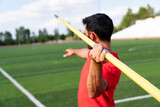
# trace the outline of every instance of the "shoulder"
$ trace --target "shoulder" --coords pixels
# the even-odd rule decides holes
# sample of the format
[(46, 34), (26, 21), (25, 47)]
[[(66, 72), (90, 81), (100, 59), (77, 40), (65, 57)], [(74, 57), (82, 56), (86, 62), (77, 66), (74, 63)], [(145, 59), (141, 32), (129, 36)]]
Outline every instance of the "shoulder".
[[(103, 64), (103, 68), (104, 72), (107, 71), (113, 75), (118, 76), (120, 76), (121, 72), (116, 66), (109, 61), (107, 63)], [(114, 52), (111, 52), (111, 53), (115, 58), (119, 59), (118, 54)]]
[(112, 55), (118, 59), (119, 59), (118, 54), (114, 52), (111, 52)]
[[(118, 69), (116, 66), (109, 61), (108, 62), (103, 64), (104, 67), (113, 68), (111, 67), (116, 68)], [(111, 52), (112, 55), (119, 60), (120, 60), (117, 53), (113, 52)]]
[[(103, 66), (103, 68), (102, 73), (105, 80), (109, 83), (109, 87), (114, 87), (115, 88), (118, 83), (120, 78), (121, 72), (116, 66), (109, 61), (101, 66)], [(111, 52), (112, 55), (118, 59), (119, 59), (118, 54), (114, 52)]]

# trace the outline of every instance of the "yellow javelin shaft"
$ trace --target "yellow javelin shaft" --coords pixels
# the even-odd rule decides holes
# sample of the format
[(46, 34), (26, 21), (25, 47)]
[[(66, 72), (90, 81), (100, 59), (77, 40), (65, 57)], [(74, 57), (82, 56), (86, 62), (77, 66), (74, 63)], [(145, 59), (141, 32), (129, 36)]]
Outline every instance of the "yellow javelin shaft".
[[(106, 53), (105, 57), (118, 68), (131, 79), (136, 83), (147, 92), (151, 95), (158, 101), (160, 102), (160, 90), (152, 84), (147, 80), (138, 74), (126, 65), (120, 61), (112, 55), (110, 53)], [(90, 45), (92, 48), (95, 43), (96, 42), (94, 42), (86, 36), (84, 34), (73, 27), (65, 21), (56, 15), (54, 16), (66, 26), (73, 32), (78, 36), (89, 45)]]

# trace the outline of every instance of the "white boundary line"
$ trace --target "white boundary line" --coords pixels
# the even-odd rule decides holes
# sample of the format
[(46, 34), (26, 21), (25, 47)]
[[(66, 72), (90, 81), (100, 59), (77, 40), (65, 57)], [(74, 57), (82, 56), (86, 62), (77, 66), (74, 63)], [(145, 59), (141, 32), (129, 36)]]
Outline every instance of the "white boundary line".
[(144, 96), (139, 96), (127, 98), (118, 100), (115, 100), (116, 105), (118, 103), (119, 103), (131, 101), (142, 99), (153, 97), (150, 95), (142, 95)]
[(37, 107), (45, 107), (41, 102), (36, 99), (33, 95), (24, 88), (15, 80), (7, 73), (0, 67), (0, 72), (13, 83), (16, 87), (26, 95)]
[[(0, 72), (7, 78), (20, 90), (34, 103), (37, 107), (45, 107), (41, 102), (37, 100), (34, 96), (25, 89), (15, 80), (7, 73), (0, 67)], [(116, 105), (117, 103), (121, 103), (131, 101), (142, 99), (153, 97), (150, 95), (142, 95), (144, 96), (139, 96), (127, 98), (118, 100), (115, 100)]]

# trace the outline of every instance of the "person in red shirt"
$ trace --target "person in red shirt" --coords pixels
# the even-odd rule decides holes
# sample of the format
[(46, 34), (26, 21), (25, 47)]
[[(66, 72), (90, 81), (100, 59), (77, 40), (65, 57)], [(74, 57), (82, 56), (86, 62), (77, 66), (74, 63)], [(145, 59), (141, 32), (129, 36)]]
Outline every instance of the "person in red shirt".
[(93, 41), (97, 43), (97, 45), (95, 45), (92, 49), (89, 45), (88, 48), (76, 49), (66, 49), (66, 53), (67, 52), (64, 56), (65, 57), (76, 55), (82, 58), (83, 58), (87, 59), (85, 63), (81, 72), (80, 83), (79, 81), (78, 98), (78, 106), (81, 107), (115, 107), (114, 98), (113, 100), (114, 94), (114, 90), (115, 90), (120, 78), (121, 72), (119, 69), (106, 59), (105, 60), (105, 55), (106, 51), (104, 51), (104, 49), (108, 50), (112, 55), (119, 59), (117, 53), (111, 51), (111, 37), (113, 30), (113, 23), (109, 16), (106, 15), (101, 13), (98, 13), (83, 19), (83, 23), (85, 26), (85, 32), (86, 36), (93, 40)]

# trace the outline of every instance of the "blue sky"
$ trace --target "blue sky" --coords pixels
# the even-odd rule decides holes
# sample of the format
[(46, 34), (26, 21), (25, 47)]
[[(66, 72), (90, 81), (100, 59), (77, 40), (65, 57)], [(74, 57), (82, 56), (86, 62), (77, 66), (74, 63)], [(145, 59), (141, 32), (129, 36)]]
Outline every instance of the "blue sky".
[(149, 4), (151, 6), (155, 9), (155, 12), (160, 12), (160, 0), (0, 0), (0, 32), (8, 31), (12, 32), (13, 37), (15, 34), (15, 29), (21, 27), (19, 26), (24, 26), (25, 28), (29, 28), (32, 32), (34, 31), (37, 35), (39, 29), (47, 28), (48, 32), (52, 34), (55, 28), (58, 28), (60, 33), (65, 33), (66, 31), (66, 27), (53, 17), (55, 13), (68, 22), (76, 28), (82, 31), (84, 30), (84, 27), (81, 22), (84, 17), (94, 14), (98, 12), (104, 13), (110, 16), (113, 20), (114, 25), (117, 26), (121, 22), (122, 18), (127, 11), (128, 8), (131, 8), (133, 12), (137, 12), (140, 6), (141, 7), (145, 7)]

